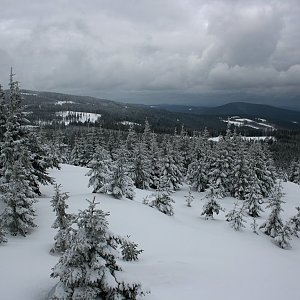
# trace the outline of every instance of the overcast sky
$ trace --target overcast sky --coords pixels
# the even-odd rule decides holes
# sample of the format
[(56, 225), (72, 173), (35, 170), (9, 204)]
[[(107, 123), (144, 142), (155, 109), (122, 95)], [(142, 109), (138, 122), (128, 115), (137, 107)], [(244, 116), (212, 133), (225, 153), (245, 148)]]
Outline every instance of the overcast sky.
[(0, 0), (0, 83), (6, 87), (11, 65), (14, 69), (22, 88), (72, 93), (140, 103), (174, 103), (203, 105), (234, 101), (266, 102), (278, 105), (300, 105), (300, 0), (294, 0), (154, 0), (66, 0)]

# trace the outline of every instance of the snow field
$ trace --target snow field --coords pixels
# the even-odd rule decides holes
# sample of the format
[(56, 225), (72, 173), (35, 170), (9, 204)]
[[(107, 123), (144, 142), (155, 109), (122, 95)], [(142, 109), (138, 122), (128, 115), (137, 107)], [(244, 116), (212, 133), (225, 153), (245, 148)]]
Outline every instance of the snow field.
[[(194, 198), (191, 208), (187, 207), (184, 196), (188, 194), (188, 186), (183, 186), (181, 190), (173, 194), (175, 215), (171, 218), (154, 209), (142, 204), (144, 197), (152, 191), (136, 190), (135, 200), (122, 199), (118, 200), (106, 195), (91, 193), (93, 188), (88, 188), (87, 168), (62, 165), (61, 170), (52, 170), (51, 174), (62, 187), (62, 192), (68, 192), (70, 197), (67, 202), (70, 212), (77, 213), (79, 209), (85, 209), (88, 205), (85, 199), (91, 200), (95, 195), (101, 209), (110, 212), (108, 219), (111, 231), (121, 235), (129, 235), (144, 251), (137, 262), (119, 261), (124, 270), (123, 277), (142, 282), (145, 289), (150, 289), (152, 293), (142, 298), (146, 300), (163, 300), (202, 299), (206, 300), (225, 299), (236, 300), (297, 299), (300, 292), (300, 287), (298, 278), (300, 266), (300, 240), (294, 237), (291, 250), (283, 250), (275, 245), (269, 237), (260, 232), (256, 236), (250, 228), (252, 217), (247, 217), (246, 228), (240, 232), (234, 231), (225, 220), (225, 214), (232, 209), (235, 199), (231, 198), (220, 199), (219, 203), (227, 210), (221, 213), (213, 220), (206, 220), (201, 216), (204, 194), (193, 192)], [(58, 260), (58, 256), (49, 254), (56, 231), (50, 227), (55, 218), (50, 202), (54, 192), (54, 186), (46, 186), (41, 188), (43, 195), (36, 206), (38, 228), (26, 238), (8, 236), (8, 243), (0, 247), (1, 255), (0, 284), (1, 300), (29, 300), (46, 299), (48, 293), (58, 280), (50, 278), (51, 269)], [(285, 194), (282, 217), (286, 220), (296, 213), (295, 207), (300, 205), (299, 197), (300, 186), (289, 182), (283, 184)], [(257, 221), (259, 226), (268, 215), (269, 211), (265, 211)]]

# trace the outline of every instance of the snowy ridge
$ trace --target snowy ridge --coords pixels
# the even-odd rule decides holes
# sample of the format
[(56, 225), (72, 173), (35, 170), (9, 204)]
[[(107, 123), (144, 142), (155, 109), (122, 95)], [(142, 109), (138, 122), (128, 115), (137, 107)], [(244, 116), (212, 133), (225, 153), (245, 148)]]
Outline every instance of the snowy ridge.
[[(201, 215), (204, 193), (193, 192), (194, 200), (190, 208), (186, 206), (185, 197), (188, 193), (187, 185), (173, 195), (175, 216), (169, 217), (142, 203), (144, 198), (153, 192), (136, 189), (136, 198), (132, 201), (124, 198), (119, 200), (103, 194), (92, 194), (92, 189), (88, 187), (87, 168), (62, 165), (61, 170), (52, 170), (51, 174), (64, 191), (69, 192), (70, 197), (68, 201), (70, 213), (77, 213), (87, 207), (86, 199), (92, 199), (95, 195), (100, 208), (111, 213), (108, 218), (110, 230), (125, 237), (128, 233), (143, 251), (138, 262), (119, 262), (125, 269), (123, 276), (132, 281), (141, 281), (144, 287), (151, 289), (151, 294), (144, 296), (144, 300), (164, 300), (201, 299), (208, 300), (225, 299), (236, 300), (297, 299), (300, 292), (298, 276), (300, 265), (300, 239), (293, 238), (291, 250), (283, 250), (273, 244), (270, 238), (261, 233), (257, 235), (252, 232), (250, 225), (252, 218), (246, 217), (246, 228), (240, 232), (234, 231), (225, 220), (225, 215), (233, 206), (235, 198), (225, 198), (219, 201), (226, 211), (221, 213), (213, 220), (206, 221)], [(58, 256), (49, 254), (56, 231), (50, 227), (56, 217), (49, 202), (54, 193), (53, 186), (41, 186), (42, 195), (37, 206), (37, 220), (38, 228), (26, 238), (10, 237), (8, 243), (0, 247), (1, 255), (0, 284), (1, 298), (7, 300), (30, 300), (45, 299), (57, 280), (50, 279), (51, 268), (58, 262)], [(295, 206), (299, 206), (300, 185), (288, 182), (283, 184), (285, 193), (282, 218), (286, 220), (295, 213)], [(265, 221), (269, 211), (265, 211), (257, 221), (259, 225)]]

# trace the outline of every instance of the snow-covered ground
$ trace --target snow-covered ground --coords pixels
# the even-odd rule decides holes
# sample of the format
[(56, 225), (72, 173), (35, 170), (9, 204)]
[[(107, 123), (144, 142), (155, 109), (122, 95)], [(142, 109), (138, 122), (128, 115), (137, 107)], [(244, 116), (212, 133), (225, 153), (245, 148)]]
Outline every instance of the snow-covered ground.
[(54, 104), (57, 105), (63, 106), (61, 105), (65, 104), (73, 104), (76, 102), (72, 101), (68, 100), (69, 101), (58, 101)]
[(135, 126), (133, 125), (137, 126), (141, 126), (141, 124), (128, 121), (122, 121), (118, 123), (124, 125), (130, 125), (128, 126), (132, 125)]
[[(261, 233), (257, 235), (250, 230), (251, 217), (247, 219), (247, 228), (240, 232), (234, 231), (225, 220), (223, 212), (213, 220), (205, 220), (201, 215), (204, 194), (193, 193), (195, 200), (190, 208), (186, 207), (184, 196), (188, 194), (187, 185), (174, 194), (174, 217), (169, 217), (141, 203), (150, 192), (136, 189), (135, 201), (124, 199), (118, 200), (106, 195), (92, 194), (92, 189), (87, 187), (89, 178), (84, 175), (88, 169), (63, 164), (61, 170), (52, 170), (51, 174), (70, 196), (68, 203), (70, 212), (78, 212), (78, 209), (85, 209), (88, 205), (85, 199), (92, 199), (95, 195), (102, 209), (111, 213), (108, 219), (111, 231), (123, 235), (129, 235), (144, 251), (137, 262), (120, 262), (124, 270), (124, 276), (142, 282), (145, 288), (152, 292), (143, 299), (150, 300), (171, 300), (193, 299), (212, 300), (221, 299), (236, 300), (299, 299), (300, 291), (299, 277), (300, 263), (300, 239), (293, 239), (291, 250), (283, 250), (275, 245), (270, 238)], [(37, 205), (37, 220), (38, 228), (26, 238), (10, 237), (8, 243), (0, 246), (1, 257), (0, 280), (0, 298), (4, 300), (35, 300), (46, 299), (47, 294), (57, 281), (49, 277), (52, 268), (58, 260), (58, 256), (49, 254), (55, 232), (51, 225), (55, 217), (49, 202), (55, 191), (52, 186), (41, 187), (43, 195)], [(284, 184), (285, 200), (283, 217), (286, 219), (297, 212), (294, 207), (300, 205), (300, 186), (289, 182)], [(233, 208), (234, 198), (226, 198), (219, 201), (227, 211)], [(258, 221), (260, 225), (268, 214), (267, 210)]]
[(70, 111), (60, 111), (55, 113), (57, 116), (61, 116), (63, 118), (63, 122), (66, 126), (67, 125), (71, 122), (82, 122), (82, 123), (86, 122), (95, 123), (100, 117), (101, 119), (101, 114), (91, 113), (84, 112)]

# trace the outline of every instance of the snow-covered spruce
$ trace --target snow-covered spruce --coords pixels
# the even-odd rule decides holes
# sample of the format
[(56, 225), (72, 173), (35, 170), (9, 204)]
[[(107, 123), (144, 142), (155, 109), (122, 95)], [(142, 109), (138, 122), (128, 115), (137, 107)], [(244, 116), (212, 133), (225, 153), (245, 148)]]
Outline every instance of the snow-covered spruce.
[(69, 197), (67, 193), (61, 193), (61, 185), (55, 184), (55, 193), (51, 201), (53, 209), (56, 215), (56, 218), (52, 226), (53, 229), (58, 229), (58, 231), (54, 238), (55, 242), (54, 246), (50, 251), (51, 253), (58, 252), (62, 253), (67, 250), (71, 241), (72, 228), (70, 227), (75, 219), (74, 215), (66, 213), (66, 209), (68, 208), (66, 201)]
[(260, 212), (262, 212), (261, 204), (263, 196), (261, 193), (261, 190), (258, 183), (258, 179), (255, 173), (256, 172), (251, 172), (251, 178), (249, 181), (249, 185), (246, 189), (245, 194), (245, 206), (247, 209), (249, 215), (255, 218), (260, 216)]
[(5, 243), (7, 242), (7, 238), (6, 236), (7, 232), (4, 226), (3, 225), (3, 220), (1, 215), (0, 218), (0, 244)]
[[(253, 142), (248, 149), (250, 157), (250, 165), (252, 170), (256, 176), (256, 180), (259, 188), (259, 192), (262, 196), (262, 198), (266, 198), (266, 197), (270, 196), (276, 183), (276, 174), (272, 157), (271, 159), (271, 154), (269, 150), (265, 146), (257, 142)], [(251, 187), (251, 181), (250, 184)]]
[(300, 207), (296, 207), (297, 213), (296, 215), (292, 217), (289, 221), (289, 225), (292, 231), (292, 234), (297, 237), (299, 237), (300, 227)]
[(141, 142), (137, 143), (133, 153), (134, 155), (133, 162), (134, 176), (134, 183), (137, 188), (142, 189), (147, 189), (150, 187), (151, 183), (151, 163), (149, 155), (149, 150), (146, 149), (146, 147), (145, 143)]
[(0, 143), (2, 143), (4, 139), (5, 126), (7, 121), (8, 108), (6, 103), (5, 100), (5, 94), (2, 88), (1, 83), (0, 85)]
[(227, 138), (220, 137), (219, 141), (215, 147), (213, 155), (210, 156), (209, 163), (209, 168), (208, 175), (209, 187), (213, 184), (214, 188), (214, 192), (218, 198), (222, 198), (228, 195), (228, 191), (231, 184), (230, 178), (231, 174), (232, 159), (229, 154), (229, 148)]
[(270, 198), (269, 203), (266, 207), (267, 208), (271, 209), (271, 212), (269, 216), (265, 222), (260, 226), (260, 228), (265, 234), (270, 236), (274, 238), (277, 237), (280, 232), (282, 232), (283, 228), (283, 223), (280, 214), (280, 212), (284, 210), (282, 210), (281, 205), (285, 202), (281, 200), (283, 196), (282, 188), (281, 183), (277, 183), (279, 184), (275, 186), (273, 193)]
[(214, 213), (218, 215), (220, 211), (224, 211), (224, 210), (217, 201), (218, 195), (214, 186), (215, 185), (211, 185), (207, 194), (206, 197), (208, 199), (206, 203), (204, 204), (202, 214), (200, 215), (205, 215), (205, 218), (208, 219), (213, 219), (213, 215)]
[(138, 249), (138, 244), (135, 243), (129, 240), (130, 236), (127, 236), (127, 238), (123, 238), (121, 241), (121, 253), (124, 260), (129, 261), (134, 261), (138, 260), (138, 256), (144, 251), (142, 249)]
[(139, 296), (144, 295), (140, 283), (130, 283), (124, 282), (118, 278), (121, 270), (116, 261), (116, 257), (118, 254), (116, 241), (108, 228), (108, 222), (106, 218), (109, 214), (104, 212), (96, 207), (95, 197), (92, 201), (88, 201), (89, 205), (87, 209), (80, 212), (77, 221), (78, 228), (70, 246), (61, 257), (52, 272), (51, 277), (60, 279), (55, 288), (50, 299), (55, 300), (65, 300), (78, 299), (82, 300), (105, 299), (135, 299)]
[(206, 157), (201, 157), (200, 159), (191, 163), (188, 168), (186, 179), (189, 184), (193, 187), (193, 189), (199, 192), (202, 192), (207, 188), (208, 184), (208, 158)]
[(27, 129), (23, 126), (27, 121), (24, 117), (21, 104), (22, 98), (19, 89), (18, 82), (13, 81), (13, 74), (11, 74), (10, 79), (9, 102), (7, 109), (7, 116), (3, 135), (1, 136), (0, 155), (0, 183), (1, 199), (6, 205), (3, 215), (4, 225), (12, 235), (16, 235), (20, 234), (24, 236), (37, 225), (34, 223), (35, 211), (32, 205), (36, 202), (33, 187), (37, 186), (37, 180), (34, 174), (34, 169), (30, 160), (31, 154), (27, 146), (28, 133)]
[(256, 221), (256, 218), (255, 217), (251, 218), (253, 219), (253, 221), (250, 225), (253, 233), (257, 234), (258, 236), (258, 230), (257, 232), (258, 226), (258, 225)]
[(126, 173), (124, 166), (124, 162), (122, 158), (119, 158), (117, 161), (115, 166), (114, 166), (112, 175), (109, 179), (108, 177), (107, 183), (100, 190), (104, 192), (113, 195), (115, 198), (120, 199), (124, 196), (125, 197), (132, 200), (134, 198), (135, 194), (134, 189), (134, 185), (132, 180)]
[(291, 240), (292, 232), (291, 228), (290, 228), (288, 223), (281, 227), (280, 231), (279, 231), (274, 239), (275, 241), (278, 245), (280, 247), (283, 249), (287, 249), (291, 248), (290, 242), (289, 241)]
[(9, 182), (5, 183), (2, 187), (4, 191), (1, 196), (6, 205), (3, 215), (3, 219), (4, 225), (10, 233), (10, 234), (15, 236), (19, 234), (23, 236), (30, 232), (33, 228), (37, 226), (34, 221), (36, 215), (35, 210), (33, 206), (36, 201), (34, 197), (35, 196), (30, 186), (29, 182), (26, 178), (27, 173), (20, 162), (18, 161), (12, 166)]
[(191, 189), (190, 187), (188, 195), (185, 196), (186, 199), (186, 203), (188, 207), (191, 207), (191, 203), (192, 203), (194, 199), (194, 195), (193, 197)]
[(244, 218), (245, 213), (244, 206), (240, 207), (239, 209), (237, 201), (234, 205), (234, 207), (229, 213), (225, 215), (226, 221), (228, 221), (229, 222), (231, 227), (237, 231), (238, 231), (245, 227), (244, 223), (246, 223), (246, 221)]
[(175, 201), (170, 197), (171, 193), (170, 189), (167, 188), (163, 182), (163, 178), (161, 178), (159, 182), (158, 187), (155, 193), (146, 198), (145, 198), (143, 203), (157, 209), (161, 212), (169, 216), (173, 216), (174, 212), (172, 204)]
[(164, 182), (164, 187), (168, 188), (174, 191), (179, 190), (181, 185), (182, 185), (183, 177), (180, 164), (175, 160), (176, 152), (172, 149), (172, 145), (167, 141), (164, 141), (164, 154), (161, 160), (161, 174), (162, 182)]
[(90, 169), (86, 175), (90, 177), (89, 182), (89, 186), (93, 186), (93, 193), (96, 193), (101, 192), (105, 193), (105, 186), (111, 177), (112, 175), (112, 167), (113, 163), (111, 158), (109, 152), (102, 147), (98, 146), (89, 165)]
[(298, 160), (294, 160), (291, 164), (289, 169), (288, 172), (288, 180), (295, 183), (300, 184), (300, 161)]

